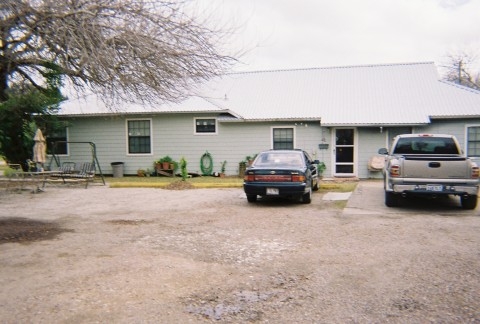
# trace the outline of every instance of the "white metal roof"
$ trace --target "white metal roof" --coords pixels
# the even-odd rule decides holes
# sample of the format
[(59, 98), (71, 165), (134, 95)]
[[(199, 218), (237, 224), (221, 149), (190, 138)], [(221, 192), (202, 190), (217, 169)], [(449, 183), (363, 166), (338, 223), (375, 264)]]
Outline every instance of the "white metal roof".
[[(162, 112), (228, 112), (242, 120), (258, 121), (267, 120), (321, 120), (322, 125), (330, 126), (341, 125), (380, 125), (425, 124), (430, 122), (430, 118), (447, 118), (480, 117), (480, 92), (439, 80), (439, 75), (433, 62), (418, 63), (338, 67), (234, 73), (223, 76), (207, 83), (199, 91), (198, 95), (178, 104), (166, 104), (156, 107), (148, 107), (127, 105), (118, 111), (125, 113), (138, 113), (147, 111)], [(88, 102), (89, 112), (85, 111), (85, 104), (77, 100), (75, 104), (68, 102), (62, 105), (62, 114), (111, 113), (101, 102)]]
[(185, 112), (223, 112), (225, 109), (206, 99), (196, 96), (189, 97), (188, 99), (180, 103), (166, 103), (156, 106), (148, 106), (140, 104), (130, 103), (125, 102), (121, 103), (111, 103), (107, 106), (103, 101), (99, 100), (97, 96), (93, 94), (83, 96), (68, 100), (62, 103), (60, 107), (59, 115), (78, 116), (100, 115), (123, 114), (161, 113), (170, 112), (176, 112), (180, 113)]

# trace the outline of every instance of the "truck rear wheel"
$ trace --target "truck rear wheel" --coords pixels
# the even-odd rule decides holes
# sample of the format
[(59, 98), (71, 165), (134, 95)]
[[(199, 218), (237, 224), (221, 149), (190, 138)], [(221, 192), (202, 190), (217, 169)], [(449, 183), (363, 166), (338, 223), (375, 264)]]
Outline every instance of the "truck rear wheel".
[(399, 206), (399, 201), (401, 197), (402, 196), (397, 195), (392, 192), (385, 191), (385, 205), (388, 207), (395, 207)]
[(466, 209), (471, 210), (476, 208), (478, 199), (478, 196), (474, 195), (469, 195), (466, 197), (462, 196), (461, 199), (461, 204), (463, 209)]

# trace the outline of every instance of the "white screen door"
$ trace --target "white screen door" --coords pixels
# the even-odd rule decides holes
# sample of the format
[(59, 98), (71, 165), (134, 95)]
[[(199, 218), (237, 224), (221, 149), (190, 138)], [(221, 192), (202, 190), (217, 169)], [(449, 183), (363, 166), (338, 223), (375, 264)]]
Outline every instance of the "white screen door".
[(335, 176), (353, 176), (355, 173), (355, 141), (356, 143), (355, 135), (356, 133), (354, 128), (339, 128), (334, 130), (335, 134), (334, 139), (334, 172)]

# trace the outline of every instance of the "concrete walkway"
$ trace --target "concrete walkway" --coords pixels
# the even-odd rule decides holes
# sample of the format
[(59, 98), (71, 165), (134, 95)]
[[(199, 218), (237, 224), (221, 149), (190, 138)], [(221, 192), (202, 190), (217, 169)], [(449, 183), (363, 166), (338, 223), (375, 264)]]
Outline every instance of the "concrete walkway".
[(455, 196), (441, 197), (435, 199), (411, 197), (402, 201), (399, 207), (390, 208), (386, 206), (384, 201), (385, 197), (383, 186), (383, 181), (379, 180), (360, 180), (356, 189), (351, 195), (346, 206), (343, 211), (343, 214), (386, 215), (415, 214), (425, 214), (433, 215), (437, 214), (446, 215), (480, 215), (480, 206), (473, 210), (462, 210), (460, 202), (460, 198)]
[(344, 209), (344, 213), (366, 213), (370, 214), (377, 213), (384, 213), (389, 210), (384, 203), (383, 182), (378, 180), (367, 180), (363, 181), (359, 181), (356, 189), (351, 195), (348, 201), (346, 208)]

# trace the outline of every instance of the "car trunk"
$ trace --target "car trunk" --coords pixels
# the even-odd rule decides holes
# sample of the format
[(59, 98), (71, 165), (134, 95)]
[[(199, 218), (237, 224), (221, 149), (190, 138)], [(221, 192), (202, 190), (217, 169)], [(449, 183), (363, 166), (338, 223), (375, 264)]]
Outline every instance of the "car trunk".
[(286, 170), (278, 169), (273, 170), (269, 169), (259, 169), (255, 170), (251, 170), (247, 172), (247, 176), (250, 176), (249, 181), (262, 182), (287, 182), (298, 181), (298, 176), (303, 175), (303, 173), (296, 170), (284, 169)]

